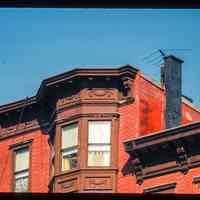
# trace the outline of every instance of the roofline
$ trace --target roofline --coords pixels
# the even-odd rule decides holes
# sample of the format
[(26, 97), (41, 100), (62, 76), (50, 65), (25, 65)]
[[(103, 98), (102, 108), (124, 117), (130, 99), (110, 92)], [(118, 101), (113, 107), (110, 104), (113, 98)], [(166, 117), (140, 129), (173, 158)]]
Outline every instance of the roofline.
[(167, 129), (164, 129), (160, 131), (156, 132), (143, 136), (142, 136), (135, 138), (126, 140), (123, 142), (124, 144), (125, 145), (131, 142), (133, 142), (135, 147), (133, 148), (137, 149), (140, 149), (140, 145), (151, 142), (151, 141), (155, 141), (155, 142), (162, 139), (167, 138), (168, 138), (173, 135), (180, 134), (183, 132), (193, 130), (197, 128), (198, 130), (200, 127), (200, 121), (196, 121), (191, 123), (186, 124), (171, 128)]
[[(110, 68), (112, 67), (104, 68), (106, 67), (98, 68), (76, 68), (67, 72), (56, 75), (43, 80), (35, 96), (28, 97), (28, 105), (30, 105), (38, 102), (42, 92), (44, 91), (44, 89), (51, 85), (52, 85), (65, 81), (70, 80), (76, 77), (93, 76), (122, 76), (127, 73), (131, 75), (135, 74), (136, 72), (140, 70), (128, 64), (117, 68)], [(0, 105), (0, 114), (23, 107), (27, 100), (27, 98), (25, 98), (20, 100), (9, 103), (8, 104)]]
[(92, 76), (121, 76), (126, 73), (126, 74), (128, 73), (131, 75), (136, 73), (136, 72), (140, 70), (136, 68), (128, 64), (117, 68), (110, 68), (112, 67), (105, 68), (105, 66), (101, 68), (76, 68), (61, 74), (56, 75), (43, 80), (37, 93), (36, 96), (39, 97), (44, 89), (46, 87), (57, 84), (64, 81), (68, 81), (72, 79), (77, 77)]
[(151, 133), (147, 135), (141, 136), (136, 138), (130, 139), (125, 140), (124, 142), (126, 142), (134, 140), (139, 140), (143, 138), (152, 137), (155, 135), (158, 136), (161, 134), (168, 132), (175, 131), (180, 129), (184, 129), (186, 127), (192, 128), (190, 127), (193, 126), (191, 127), (196, 126), (200, 127), (200, 121), (194, 121), (196, 122), (192, 122), (190, 123), (184, 124), (174, 127), (166, 129), (162, 129), (162, 130)]
[[(140, 74), (140, 75), (149, 82), (151, 83), (156, 87), (163, 91), (164, 91), (164, 89), (157, 81), (153, 79), (149, 76), (148, 75), (143, 73), (142, 71)], [(194, 110), (198, 112), (200, 112), (200, 108), (188, 100), (185, 96), (185, 95), (182, 94), (182, 103), (184, 103), (189, 106)]]
[[(11, 110), (13, 110), (23, 107), (26, 102), (27, 104), (28, 105), (29, 105), (33, 104), (37, 102), (36, 97), (37, 96), (31, 96), (33, 97), (28, 97), (20, 100), (11, 102), (12, 103), (5, 104), (0, 106), (0, 114), (7, 112)], [(29, 101), (27, 102), (25, 101)]]

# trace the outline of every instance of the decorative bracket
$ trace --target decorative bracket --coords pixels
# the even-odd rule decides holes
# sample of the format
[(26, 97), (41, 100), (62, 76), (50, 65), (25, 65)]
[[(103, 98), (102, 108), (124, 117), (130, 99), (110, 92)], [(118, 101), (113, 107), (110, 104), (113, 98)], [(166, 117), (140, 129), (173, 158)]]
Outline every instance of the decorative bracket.
[(135, 158), (131, 161), (133, 168), (136, 178), (137, 183), (140, 185), (143, 183), (143, 174), (142, 165), (140, 159), (137, 157)]
[(176, 151), (178, 158), (178, 163), (180, 167), (181, 172), (185, 174), (187, 173), (189, 169), (188, 162), (188, 157), (185, 149), (183, 144), (182, 143), (178, 143), (177, 145), (176, 143)]
[(122, 77), (122, 81), (124, 88), (124, 96), (129, 98), (132, 97), (131, 89), (133, 84), (133, 79), (129, 77)]

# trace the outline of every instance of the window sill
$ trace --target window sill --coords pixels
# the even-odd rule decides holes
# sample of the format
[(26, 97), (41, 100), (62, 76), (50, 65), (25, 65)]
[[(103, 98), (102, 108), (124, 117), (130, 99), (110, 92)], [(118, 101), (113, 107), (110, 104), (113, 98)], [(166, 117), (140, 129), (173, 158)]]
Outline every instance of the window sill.
[(53, 179), (59, 176), (63, 176), (67, 174), (67, 175), (74, 174), (78, 173), (82, 171), (100, 171), (98, 170), (105, 171), (118, 171), (119, 169), (111, 167), (88, 167), (86, 168), (80, 168), (67, 171), (63, 171), (55, 175)]

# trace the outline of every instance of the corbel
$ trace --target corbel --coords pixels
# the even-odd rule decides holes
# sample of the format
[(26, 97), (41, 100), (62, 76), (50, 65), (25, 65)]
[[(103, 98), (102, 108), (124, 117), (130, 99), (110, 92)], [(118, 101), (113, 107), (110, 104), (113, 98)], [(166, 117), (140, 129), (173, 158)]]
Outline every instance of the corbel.
[(185, 174), (187, 173), (189, 169), (188, 162), (188, 158), (186, 150), (182, 142), (176, 142), (175, 145), (176, 147), (177, 161), (178, 164), (182, 173)]
[(141, 185), (143, 182), (143, 169), (142, 164), (140, 160), (140, 159), (137, 154), (135, 155), (134, 156), (134, 157), (131, 161), (133, 168), (134, 174), (135, 172), (136, 180), (137, 184)]
[(129, 77), (122, 77), (122, 81), (124, 88), (124, 92), (123, 92), (125, 97), (128, 98), (126, 97), (130, 98), (133, 98), (132, 94), (131, 89), (133, 85), (133, 79)]

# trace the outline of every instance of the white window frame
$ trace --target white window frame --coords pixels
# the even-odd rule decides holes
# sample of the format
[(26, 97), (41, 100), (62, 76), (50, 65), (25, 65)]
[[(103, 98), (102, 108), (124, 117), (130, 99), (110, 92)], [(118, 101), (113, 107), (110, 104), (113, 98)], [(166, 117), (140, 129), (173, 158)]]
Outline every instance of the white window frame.
[[(14, 184), (13, 182), (14, 189), (13, 187), (14, 192), (28, 192), (29, 190), (30, 173), (30, 147), (28, 146), (22, 146), (22, 147), (15, 149), (14, 150), (14, 167), (13, 171), (14, 175), (13, 174), (14, 180)], [(21, 169), (16, 169), (17, 159), (16, 160), (17, 156), (17, 153), (22, 150), (26, 150), (28, 154), (28, 160), (25, 162), (28, 162), (28, 166), (20, 170)], [(27, 188), (24, 190), (15, 190), (17, 189), (16, 185), (16, 181), (22, 179), (26, 179), (24, 178), (28, 179), (27, 182)]]
[[(88, 123), (88, 144), (87, 161), (87, 166), (90, 167), (110, 167), (111, 165), (111, 147), (112, 125), (112, 121), (110, 120), (89, 120)], [(109, 125), (109, 141), (107, 142), (101, 142), (103, 141), (97, 142), (91, 142), (90, 133), (90, 124), (92, 124), (93, 123), (108, 123)], [(103, 153), (108, 152), (108, 161), (104, 163), (98, 164), (98, 161), (96, 164), (93, 162), (89, 160), (90, 155), (88, 155), (92, 152), (98, 152), (100, 153), (105, 152)], [(101, 140), (100, 138), (99, 140)]]
[[(62, 126), (61, 129), (61, 171), (69, 171), (77, 168), (78, 162), (78, 152), (79, 140), (78, 142), (79, 138), (79, 123), (77, 122), (69, 124), (67, 124)], [(76, 137), (78, 137), (74, 140), (76, 140), (76, 144), (68, 147), (63, 147), (63, 129), (67, 127), (71, 127), (69, 126), (75, 126), (77, 128), (76, 132), (77, 130)], [(63, 158), (68, 157), (69, 159), (69, 165), (72, 165), (72, 166), (68, 168), (70, 169), (64, 169), (64, 165), (63, 162), (64, 162)], [(74, 167), (73, 166), (73, 161), (75, 160), (76, 163)], [(75, 159), (73, 159), (73, 154), (76, 154)], [(72, 159), (70, 159), (71, 156)]]

